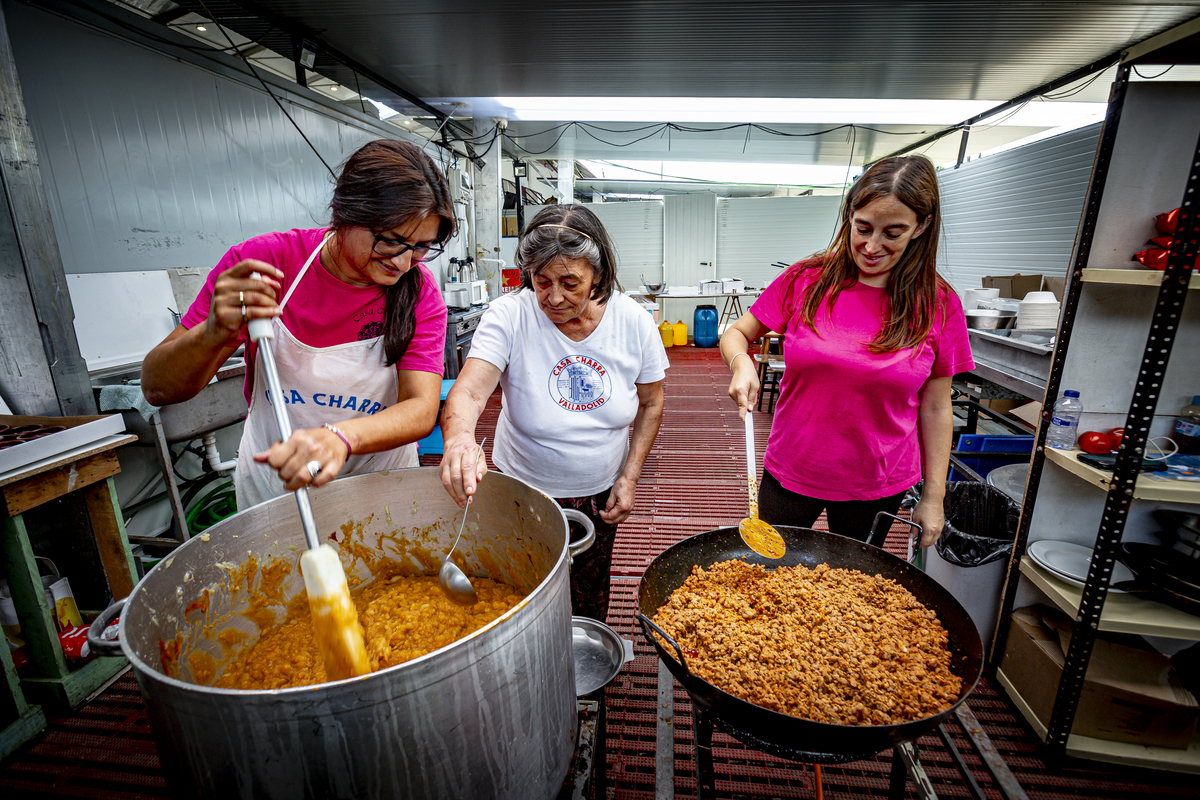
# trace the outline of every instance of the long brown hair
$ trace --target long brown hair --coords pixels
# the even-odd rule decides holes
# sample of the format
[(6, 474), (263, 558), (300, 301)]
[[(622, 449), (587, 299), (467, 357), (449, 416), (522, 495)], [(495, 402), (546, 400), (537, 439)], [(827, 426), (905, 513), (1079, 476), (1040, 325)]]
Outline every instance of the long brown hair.
[(883, 159), (873, 164), (850, 188), (843, 203), (839, 228), (829, 249), (795, 268), (797, 272), (821, 264), (821, 275), (811, 287), (801, 306), (802, 320), (816, 333), (815, 317), (822, 304), (831, 310), (840, 291), (857, 283), (858, 273), (851, 247), (851, 227), (854, 212), (881, 197), (892, 196), (915, 212), (919, 224), (928, 222), (924, 231), (911, 240), (889, 277), (888, 288), (890, 311), (881, 329), (869, 345), (870, 352), (880, 354), (916, 347), (925, 341), (933, 326), (938, 292), (949, 287), (936, 272), (936, 260), (941, 224), (940, 202), (936, 172), (932, 163), (924, 155)]
[[(450, 193), (445, 179), (435, 162), (414, 144), (396, 140), (377, 140), (364, 145), (347, 160), (338, 179), (330, 205), (333, 226), (339, 235), (348, 227), (363, 227), (376, 233), (393, 229), (414, 222), (419, 223), (431, 215), (439, 218), (437, 244), (444, 244), (454, 234), (455, 220)], [(387, 366), (397, 363), (405, 353), (415, 333), (415, 310), (423, 282), (422, 271), (414, 265), (394, 284), (384, 288), (385, 303), (382, 335)]]
[(615, 248), (603, 224), (594, 213), (583, 205), (571, 204), (556, 204), (542, 208), (527, 225), (518, 243), (515, 259), (521, 271), (521, 287), (533, 289), (533, 277), (558, 257), (587, 260), (593, 270), (593, 286), (590, 298), (604, 304), (614, 290), (621, 290), (617, 277), (617, 258)]

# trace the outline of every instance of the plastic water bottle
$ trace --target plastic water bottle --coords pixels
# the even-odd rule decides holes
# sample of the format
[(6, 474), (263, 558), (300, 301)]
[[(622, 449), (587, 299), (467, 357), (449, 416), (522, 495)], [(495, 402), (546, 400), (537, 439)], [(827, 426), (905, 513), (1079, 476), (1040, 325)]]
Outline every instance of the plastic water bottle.
[(1079, 391), (1065, 390), (1062, 396), (1054, 405), (1050, 428), (1047, 433), (1046, 442), (1047, 446), (1065, 451), (1074, 448), (1076, 443), (1078, 425), (1083, 409)]
[(1172, 437), (1178, 446), (1178, 451), (1182, 454), (1195, 455), (1200, 454), (1200, 395), (1192, 397), (1192, 403), (1184, 407), (1176, 420)]

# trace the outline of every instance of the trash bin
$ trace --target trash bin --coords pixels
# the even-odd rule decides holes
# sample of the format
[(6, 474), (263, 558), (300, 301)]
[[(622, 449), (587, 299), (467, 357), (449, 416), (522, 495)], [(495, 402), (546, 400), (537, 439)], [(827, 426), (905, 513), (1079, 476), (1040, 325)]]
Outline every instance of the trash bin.
[[(1012, 549), (1020, 514), (1020, 506), (1000, 490), (985, 483), (973, 482), (948, 482), (944, 505), (945, 527), (935, 546), (927, 550), (925, 571), (959, 600), (971, 616), (985, 645), (992, 640), (998, 616), (1005, 572)], [(920, 483), (914, 490), (919, 497)]]

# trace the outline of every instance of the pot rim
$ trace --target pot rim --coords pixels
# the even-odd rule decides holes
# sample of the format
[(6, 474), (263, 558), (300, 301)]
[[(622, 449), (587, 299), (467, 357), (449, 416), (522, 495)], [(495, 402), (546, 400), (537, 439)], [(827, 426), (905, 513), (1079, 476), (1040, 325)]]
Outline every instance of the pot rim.
[[(176, 688), (214, 696), (247, 697), (287, 697), (310, 694), (347, 686), (408, 668), (416, 669), (444, 655), (449, 651), (487, 633), (513, 617), (531, 603), (534, 597), (545, 590), (548, 582), (562, 569), (569, 571), (570, 549), (570, 524), (561, 507), (543, 490), (501, 473), (496, 473), (527, 487), (547, 498), (558, 512), (563, 525), (563, 545), (558, 558), (547, 574), (530, 593), (515, 606), (493, 621), (471, 633), (434, 651), (402, 663), (360, 676), (317, 684), (277, 689), (236, 689), (208, 686), (181, 680), (167, 675), (144, 660), (129, 646), (126, 630), (129, 608), (135, 604), (146, 580), (172, 557), (162, 559), (148, 572), (127, 597), (118, 624), (119, 640), (123, 653), (138, 674)], [(196, 535), (175, 550), (172, 556), (200, 539)]]

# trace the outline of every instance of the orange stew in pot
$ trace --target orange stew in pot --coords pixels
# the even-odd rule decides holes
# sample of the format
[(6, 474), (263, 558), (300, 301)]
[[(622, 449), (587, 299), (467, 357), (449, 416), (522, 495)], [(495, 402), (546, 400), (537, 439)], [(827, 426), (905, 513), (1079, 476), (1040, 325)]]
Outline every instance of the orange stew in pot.
[[(524, 595), (507, 584), (481, 578), (472, 579), (480, 602), (465, 608), (451, 603), (442, 592), (436, 576), (395, 576), (375, 581), (355, 594), (355, 602), (373, 672), (400, 664), (446, 646), (487, 625), (517, 605)], [(286, 688), (324, 683), (327, 679), (315, 641), (307, 597), (302, 593), (291, 601), (284, 621), (264, 631), (257, 642), (237, 655), (212, 684), (217, 687), (250, 690)]]

